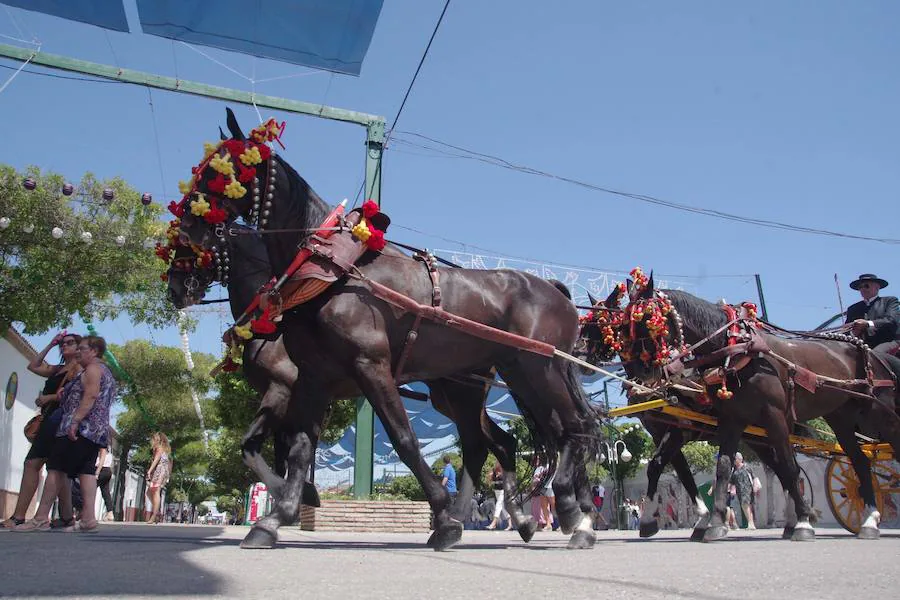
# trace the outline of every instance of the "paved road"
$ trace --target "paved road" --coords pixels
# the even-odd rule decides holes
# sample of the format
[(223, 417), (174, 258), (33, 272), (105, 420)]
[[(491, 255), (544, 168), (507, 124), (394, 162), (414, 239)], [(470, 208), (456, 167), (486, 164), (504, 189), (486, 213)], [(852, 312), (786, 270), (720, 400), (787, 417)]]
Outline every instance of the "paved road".
[(506, 599), (591, 598), (697, 598), (706, 600), (759, 599), (897, 598), (900, 578), (900, 531), (886, 531), (878, 542), (859, 541), (839, 530), (821, 530), (815, 543), (793, 543), (780, 540), (780, 530), (747, 531), (716, 544), (697, 544), (686, 541), (687, 531), (665, 531), (651, 541), (637, 540), (635, 532), (599, 532), (599, 544), (591, 551), (566, 551), (566, 538), (559, 533), (539, 532), (527, 546), (511, 532), (466, 531), (461, 545), (440, 554), (424, 547), (425, 534), (351, 534), (282, 530), (280, 547), (269, 551), (244, 551), (237, 547), (247, 528), (206, 526), (105, 524), (99, 534), (0, 533), (0, 597), (151, 597), (192, 598), (208, 596), (276, 598), (423, 598)]

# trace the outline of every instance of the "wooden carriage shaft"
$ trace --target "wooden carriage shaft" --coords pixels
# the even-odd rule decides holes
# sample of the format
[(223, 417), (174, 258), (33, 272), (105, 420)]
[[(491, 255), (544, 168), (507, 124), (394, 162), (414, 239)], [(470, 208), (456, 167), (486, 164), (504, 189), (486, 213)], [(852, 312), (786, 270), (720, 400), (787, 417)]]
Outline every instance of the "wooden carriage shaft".
[[(716, 418), (692, 410), (670, 405), (664, 400), (653, 400), (610, 410), (608, 416), (612, 418), (633, 415), (648, 411), (659, 410), (663, 413), (677, 418), (700, 423), (714, 427), (718, 424)], [(840, 444), (790, 434), (789, 439), (791, 444), (798, 446), (802, 452), (824, 452), (830, 454), (845, 454)], [(877, 455), (886, 456), (891, 453), (890, 445), (885, 443), (876, 443), (861, 445), (864, 452), (871, 457)], [(756, 426), (749, 426), (744, 429), (744, 433), (758, 437), (767, 437), (766, 429)]]

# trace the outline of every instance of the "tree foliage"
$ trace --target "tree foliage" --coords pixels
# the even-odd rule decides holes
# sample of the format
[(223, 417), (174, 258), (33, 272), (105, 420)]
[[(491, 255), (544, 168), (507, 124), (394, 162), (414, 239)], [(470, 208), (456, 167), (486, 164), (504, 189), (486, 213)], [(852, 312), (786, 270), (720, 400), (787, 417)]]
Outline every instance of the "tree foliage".
[[(611, 461), (608, 455), (605, 461), (601, 461), (612, 476), (620, 480), (624, 480), (634, 476), (641, 467), (641, 461), (652, 456), (655, 448), (651, 437), (639, 423), (627, 423), (619, 425), (612, 425), (607, 428), (608, 442), (612, 451), (617, 453), (617, 461)], [(633, 457), (626, 463), (621, 457), (624, 452), (618, 443), (618, 449), (613, 447), (616, 440), (622, 440)]]
[[(87, 319), (114, 318), (124, 311), (134, 321), (160, 326), (174, 322), (176, 313), (165, 299), (165, 286), (160, 280), (162, 264), (144, 243), (162, 238), (166, 224), (159, 219), (164, 209), (158, 204), (142, 205), (141, 194), (119, 179), (100, 182), (91, 174), (85, 175), (72, 196), (61, 194), (65, 180), (59, 175), (30, 168), (23, 174), (4, 164), (0, 168), (0, 218), (8, 219), (8, 226), (0, 232), (0, 330), (17, 321), (28, 334), (43, 333), (51, 328), (68, 326), (76, 313)], [(23, 186), (24, 177), (34, 178), (37, 188), (29, 192)], [(113, 189), (114, 197), (110, 202), (102, 198), (105, 188)], [(65, 232), (60, 240), (51, 235), (55, 226)], [(86, 243), (81, 236), (85, 231), (91, 235), (91, 243)]]
[[(120, 396), (125, 408), (116, 421), (120, 442), (124, 447), (131, 448), (130, 463), (144, 469), (148, 468), (152, 458), (150, 446), (150, 435), (157, 430), (166, 434), (172, 447), (172, 460), (173, 470), (169, 486), (173, 499), (190, 501), (194, 504), (210, 497), (212, 492), (205, 479), (209, 466), (209, 459), (202, 443), (202, 431), (191, 393), (193, 389), (201, 397), (209, 392), (214, 383), (208, 374), (215, 363), (213, 356), (202, 353), (193, 353), (194, 371), (187, 370), (181, 348), (154, 345), (146, 340), (132, 340), (121, 346), (112, 345), (110, 349), (123, 369), (130, 377), (130, 381), (120, 381)], [(208, 427), (215, 424), (215, 416), (209, 401), (204, 399), (200, 405)]]
[(718, 446), (709, 443), (705, 441), (695, 441), (686, 443), (681, 449), (687, 461), (693, 475), (704, 472), (714, 471), (716, 463), (718, 451)]

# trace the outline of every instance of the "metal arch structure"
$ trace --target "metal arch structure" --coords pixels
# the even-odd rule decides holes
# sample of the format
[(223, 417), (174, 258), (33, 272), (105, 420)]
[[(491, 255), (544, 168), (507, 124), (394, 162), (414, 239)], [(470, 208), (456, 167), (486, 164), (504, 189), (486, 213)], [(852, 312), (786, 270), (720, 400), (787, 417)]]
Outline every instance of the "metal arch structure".
[[(318, 104), (258, 94), (106, 65), (38, 51), (20, 48), (0, 43), (0, 56), (45, 67), (174, 92), (233, 102), (359, 125), (366, 128), (365, 185), (366, 199), (371, 199), (381, 205), (381, 167), (385, 136), (385, 117)], [(373, 483), (374, 433), (374, 411), (365, 398), (358, 398), (357, 403), (356, 442), (356, 467), (354, 471), (354, 496), (365, 497), (371, 495)]]

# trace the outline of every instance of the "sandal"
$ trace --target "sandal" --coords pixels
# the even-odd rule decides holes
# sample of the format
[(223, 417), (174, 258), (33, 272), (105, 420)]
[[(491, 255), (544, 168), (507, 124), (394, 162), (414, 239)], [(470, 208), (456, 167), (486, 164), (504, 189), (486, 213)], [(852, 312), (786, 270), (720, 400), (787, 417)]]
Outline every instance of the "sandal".
[(46, 532), (51, 530), (50, 521), (48, 520), (44, 520), (30, 519), (18, 525), (11, 530), (14, 532)]
[(0, 529), (11, 530), (16, 527), (24, 523), (26, 519), (22, 519), (12, 516), (7, 519), (1, 522), (0, 523)]
[(60, 530), (64, 531), (68, 530), (76, 524), (76, 520), (73, 516), (72, 518), (66, 519), (59, 518), (55, 519), (50, 522), (50, 528), (54, 530)]
[(95, 520), (92, 525), (86, 525), (84, 521), (80, 521), (76, 523), (72, 529), (72, 531), (80, 533), (95, 533), (98, 531), (99, 527), (98, 521)]

